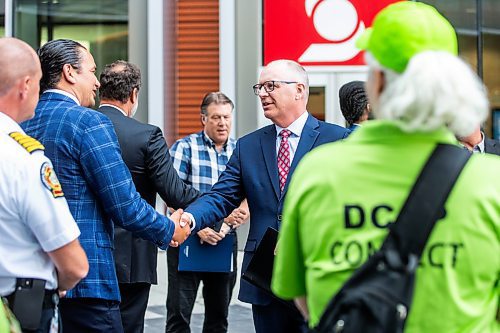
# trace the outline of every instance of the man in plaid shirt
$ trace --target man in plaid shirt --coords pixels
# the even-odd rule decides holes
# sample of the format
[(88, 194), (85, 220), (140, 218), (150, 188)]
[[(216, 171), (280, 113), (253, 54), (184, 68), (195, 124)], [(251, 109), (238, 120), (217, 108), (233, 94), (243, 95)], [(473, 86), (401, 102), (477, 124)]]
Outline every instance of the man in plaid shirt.
[[(233, 103), (227, 96), (220, 92), (212, 92), (205, 95), (201, 105), (201, 119), (204, 129), (179, 140), (171, 147), (170, 151), (174, 165), (181, 179), (201, 192), (208, 192), (224, 170), (236, 144), (236, 140), (229, 137), (231, 128)], [(179, 248), (169, 248), (167, 252), (168, 274), (167, 316), (166, 331), (178, 333), (190, 332), (189, 324), (200, 281), (203, 281), (203, 291), (205, 307), (204, 333), (215, 332), (219, 333), (227, 331), (228, 324), (227, 320), (228, 309), (236, 279), (236, 272), (237, 238), (234, 234), (233, 253), (233, 271), (229, 273), (207, 272), (194, 272), (178, 271)], [(201, 241), (215, 246), (231, 229), (228, 224), (220, 224), (198, 231), (197, 236)], [(228, 218), (240, 224), (248, 219), (248, 208), (245, 200), (242, 205), (234, 210)]]

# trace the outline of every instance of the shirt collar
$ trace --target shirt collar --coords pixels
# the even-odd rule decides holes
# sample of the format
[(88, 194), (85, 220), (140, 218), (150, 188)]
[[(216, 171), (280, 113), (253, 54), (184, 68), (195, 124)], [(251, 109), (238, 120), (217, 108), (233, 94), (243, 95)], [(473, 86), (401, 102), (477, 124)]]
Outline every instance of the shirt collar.
[(485, 141), (485, 136), (483, 132), (481, 131), (482, 138), (481, 142), (476, 145), (473, 149), (477, 149), (479, 153), (484, 153), (485, 148), (485, 144), (484, 139)]
[[(215, 149), (216, 147), (216, 146), (213, 140), (208, 136), (204, 130), (202, 132), (201, 130), (201, 135), (205, 143), (206, 144), (211, 147)], [(224, 144), (222, 147), (224, 151), (226, 150), (228, 142), (229, 142), (230, 138), (228, 136), (228, 139)]]
[[(293, 122), (286, 128), (293, 134), (297, 137), (300, 137), (304, 127), (307, 121), (309, 113), (306, 111), (302, 113), (302, 115)], [(280, 126), (275, 124), (276, 129), (276, 133), (279, 134), (284, 128), (280, 127)]]
[(81, 105), (77, 97), (70, 93), (66, 91), (59, 89), (47, 89), (49, 90), (45, 90), (44, 93), (57, 93), (65, 96), (70, 98), (76, 103), (80, 106)]
[(120, 108), (116, 106), (111, 104), (103, 103), (102, 105), (101, 103), (99, 107), (110, 107), (115, 109), (119, 111), (124, 115), (128, 117), (128, 116), (125, 111)]
[(15, 121), (7, 115), (2, 112), (0, 112), (0, 131), (5, 133), (8, 134), (14, 132), (19, 132), (25, 134), (25, 133), (16, 121)]

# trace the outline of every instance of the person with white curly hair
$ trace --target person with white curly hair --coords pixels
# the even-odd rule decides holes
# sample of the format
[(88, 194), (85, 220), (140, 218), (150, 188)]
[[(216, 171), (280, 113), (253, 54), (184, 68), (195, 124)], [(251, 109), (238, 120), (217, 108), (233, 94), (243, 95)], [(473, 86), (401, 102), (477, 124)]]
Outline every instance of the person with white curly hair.
[[(404, 1), (389, 5), (377, 15), (372, 26), (357, 41), (358, 47), (365, 50), (369, 73), (366, 86), (369, 102), (376, 119), (354, 131), (345, 142), (325, 145), (308, 154), (301, 162), (293, 175), (286, 200), (275, 262), (272, 287), (275, 294), (284, 299), (293, 299), (314, 328), (328, 303), (357, 268), (363, 264), (382, 244), (390, 226), (396, 219), (422, 168), (438, 144), (459, 145), (456, 137), (467, 136), (475, 130), (488, 114), (488, 103), (484, 87), (478, 77), (457, 55), (457, 38), (453, 27), (436, 9), (423, 3)], [(500, 176), (500, 158), (494, 155), (473, 154), (457, 180), (445, 205), (445, 213), (437, 222), (424, 249), (417, 272), (413, 303), (406, 322), (405, 332), (498, 332), (500, 328), (497, 318), (500, 263)]]

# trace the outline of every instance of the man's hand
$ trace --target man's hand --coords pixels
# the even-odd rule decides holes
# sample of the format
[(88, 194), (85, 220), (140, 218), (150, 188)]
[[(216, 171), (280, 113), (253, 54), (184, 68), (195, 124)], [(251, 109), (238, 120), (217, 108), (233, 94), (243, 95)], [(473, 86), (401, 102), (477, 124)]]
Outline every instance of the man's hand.
[(181, 227), (185, 227), (186, 226), (191, 229), (191, 219), (190, 215), (186, 213), (182, 213), (181, 217), (180, 218), (180, 223)]
[(211, 245), (217, 245), (217, 243), (225, 237), (225, 234), (221, 232), (216, 232), (212, 229), (208, 227), (198, 232), (197, 234), (200, 238), (203, 244), (203, 242), (205, 242)]
[(229, 216), (224, 219), (224, 222), (229, 225), (237, 227), (245, 223), (248, 219), (249, 215), (248, 210), (244, 209), (241, 206), (237, 208), (233, 210), (233, 211)]
[(177, 247), (181, 244), (187, 239), (190, 234), (191, 230), (188, 221), (187, 223), (182, 219), (184, 215), (183, 214), (183, 210), (179, 209), (172, 214), (170, 218), (175, 224), (175, 229), (174, 234), (170, 243), (170, 247)]

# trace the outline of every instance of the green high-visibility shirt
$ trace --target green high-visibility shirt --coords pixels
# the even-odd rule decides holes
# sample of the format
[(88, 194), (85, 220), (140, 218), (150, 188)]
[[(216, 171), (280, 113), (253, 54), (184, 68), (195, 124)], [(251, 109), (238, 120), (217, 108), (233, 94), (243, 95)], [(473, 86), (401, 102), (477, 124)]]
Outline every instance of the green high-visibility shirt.
[(3, 304), (2, 304), (0, 300), (0, 333), (6, 333), (10, 332), (9, 327)]
[[(297, 167), (287, 193), (273, 276), (272, 290), (286, 300), (306, 295), (310, 318), (310, 326), (315, 326), (329, 301), (356, 269), (380, 247), (388, 232), (387, 226), (395, 220), (421, 170), (437, 143), (457, 144), (453, 135), (445, 129), (428, 132), (405, 133), (395, 122), (381, 121), (370, 121), (342, 142), (323, 145), (306, 155)], [(482, 332), (500, 332), (500, 325), (495, 319), (499, 303), (500, 251), (500, 156), (475, 154), (464, 168), (445, 205), (446, 216), (437, 222), (425, 248), (417, 273), (414, 297), (405, 332)]]

